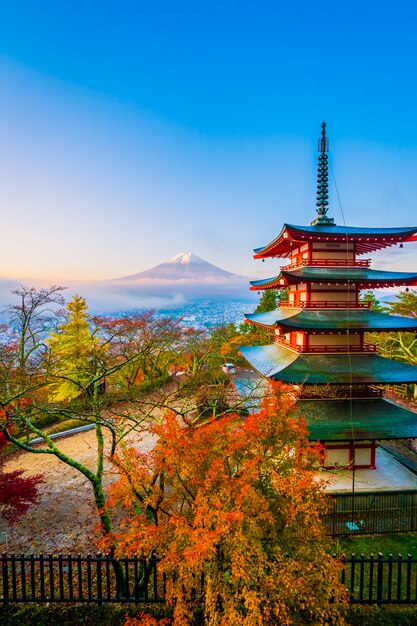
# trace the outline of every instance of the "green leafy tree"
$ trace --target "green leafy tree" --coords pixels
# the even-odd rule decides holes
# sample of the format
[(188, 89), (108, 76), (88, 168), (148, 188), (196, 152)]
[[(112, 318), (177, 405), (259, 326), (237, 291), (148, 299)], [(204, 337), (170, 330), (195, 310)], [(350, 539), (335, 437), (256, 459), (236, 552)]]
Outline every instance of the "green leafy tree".
[(393, 302), (388, 304), (392, 313), (408, 317), (417, 318), (417, 290), (410, 289), (412, 290), (400, 292), (396, 297), (396, 300)]
[(370, 303), (370, 308), (372, 311), (379, 312), (385, 312), (387, 309), (383, 306), (381, 304), (379, 300), (377, 300), (375, 295), (372, 291), (368, 290), (360, 297), (360, 302), (366, 303)]
[[(403, 332), (393, 332), (391, 333), (373, 333), (368, 335), (369, 339), (378, 346), (378, 351), (382, 356), (405, 362), (412, 365), (417, 365), (417, 336), (415, 333)], [(388, 311), (393, 314), (414, 318), (417, 318), (417, 290), (404, 291), (395, 296), (396, 300), (387, 304), (387, 308), (380, 307), (376, 308), (372, 307), (372, 310), (379, 310)]]
[(271, 289), (265, 289), (262, 293), (259, 304), (255, 310), (255, 313), (260, 313), (272, 311), (276, 309), (278, 305), (278, 291)]

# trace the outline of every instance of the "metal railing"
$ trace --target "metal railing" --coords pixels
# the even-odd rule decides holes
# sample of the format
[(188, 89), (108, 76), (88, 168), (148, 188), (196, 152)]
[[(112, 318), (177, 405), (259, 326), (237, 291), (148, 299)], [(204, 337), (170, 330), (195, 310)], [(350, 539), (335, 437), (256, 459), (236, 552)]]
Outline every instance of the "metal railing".
[(417, 489), (410, 490), (378, 491), (335, 493), (329, 494), (331, 505), (331, 510), (325, 518), (325, 523), (329, 533), (334, 536), (376, 534), (417, 531)]
[[(59, 603), (79, 602), (86, 603), (161, 603), (165, 601), (165, 580), (157, 574), (157, 559), (146, 561), (138, 558), (122, 559), (116, 562), (122, 566), (126, 590), (123, 594), (112, 575), (114, 560), (100, 555), (96, 557), (13, 555), (3, 554), (1, 558), (1, 594), (0, 601), (5, 605), (16, 602), (28, 603), (32, 602)], [(353, 555), (349, 558), (334, 556), (343, 562), (340, 580), (347, 590), (351, 604), (417, 604), (417, 560), (410, 555), (404, 558), (400, 555), (384, 557), (381, 553), (376, 556)], [(197, 585), (200, 592), (204, 589), (203, 576)]]
[(371, 555), (367, 558), (363, 555), (358, 557), (354, 555), (344, 561), (344, 569), (342, 570), (341, 581), (346, 587), (349, 593), (350, 604), (375, 604), (379, 605), (392, 604), (417, 604), (417, 560), (410, 555), (405, 558), (401, 555), (384, 557), (381, 552), (377, 556)]
[(165, 591), (165, 582), (163, 577), (159, 575), (157, 566), (160, 559), (152, 558), (147, 560), (136, 557), (116, 559), (101, 555), (84, 557), (80, 555), (11, 555), (3, 554), (1, 558), (2, 567), (1, 576), (1, 603), (16, 602), (73, 602), (92, 603), (115, 602), (136, 603), (149, 602), (156, 603), (164, 601)]

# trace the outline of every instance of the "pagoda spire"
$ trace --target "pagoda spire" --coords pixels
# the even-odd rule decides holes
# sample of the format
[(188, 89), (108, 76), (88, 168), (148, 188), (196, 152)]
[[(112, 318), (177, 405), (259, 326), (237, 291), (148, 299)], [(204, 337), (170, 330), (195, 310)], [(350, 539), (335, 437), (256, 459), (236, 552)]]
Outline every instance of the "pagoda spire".
[(321, 136), (318, 143), (318, 149), (319, 153), (318, 162), (317, 191), (317, 202), (316, 202), (318, 217), (311, 223), (312, 225), (327, 224), (334, 224), (334, 219), (327, 217), (328, 204), (328, 156), (329, 142), (326, 133), (326, 124), (324, 121), (321, 126)]

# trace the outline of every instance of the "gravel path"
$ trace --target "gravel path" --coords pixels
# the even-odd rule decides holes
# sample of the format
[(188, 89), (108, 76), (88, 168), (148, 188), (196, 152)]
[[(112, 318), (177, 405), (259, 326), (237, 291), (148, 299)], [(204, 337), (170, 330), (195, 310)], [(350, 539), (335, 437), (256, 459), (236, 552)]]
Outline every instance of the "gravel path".
[[(90, 483), (76, 470), (64, 464), (52, 455), (30, 453), (22, 451), (8, 457), (5, 463), (5, 470), (24, 469), (26, 475), (43, 474), (46, 482), (40, 487), (40, 502), (31, 508), (18, 524), (10, 527), (1, 522), (0, 533), (0, 548), (2, 552), (15, 553), (56, 553), (61, 551), (65, 553), (92, 553), (96, 551), (95, 542), (99, 536), (95, 530), (98, 520), (94, 505)], [(91, 469), (95, 470), (96, 450), (95, 431), (91, 430), (60, 439), (56, 443), (64, 453), (83, 463)], [(138, 434), (134, 442), (143, 452), (152, 449), (156, 438), (145, 431), (140, 438)], [(104, 482), (107, 487), (118, 475), (107, 461), (105, 467)]]

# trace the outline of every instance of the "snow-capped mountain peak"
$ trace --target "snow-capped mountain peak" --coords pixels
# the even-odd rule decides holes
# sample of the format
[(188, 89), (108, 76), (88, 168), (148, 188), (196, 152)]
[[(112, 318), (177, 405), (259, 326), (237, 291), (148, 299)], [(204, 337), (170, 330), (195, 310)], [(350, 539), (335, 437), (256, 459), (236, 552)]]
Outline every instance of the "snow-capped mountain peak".
[(203, 259), (191, 252), (181, 252), (164, 262), (167, 263), (175, 263), (184, 264), (197, 263), (204, 264), (205, 262)]
[(129, 280), (133, 281), (150, 280), (188, 281), (197, 282), (206, 281), (231, 280), (242, 279), (242, 277), (227, 271), (204, 260), (191, 252), (181, 252), (162, 263), (147, 270), (131, 275), (123, 277), (117, 280)]

